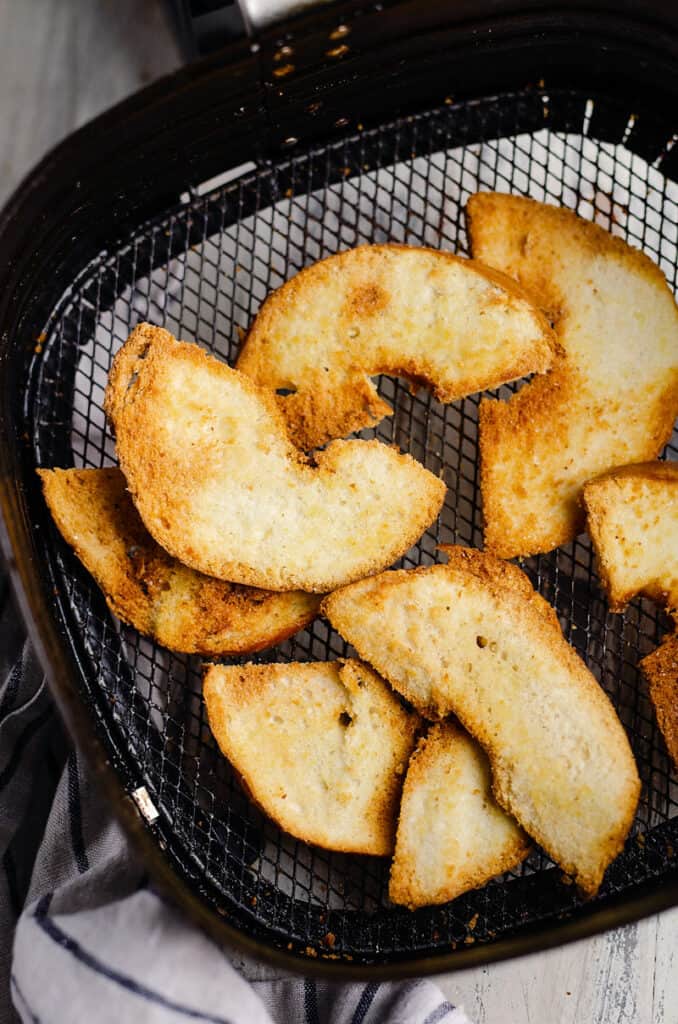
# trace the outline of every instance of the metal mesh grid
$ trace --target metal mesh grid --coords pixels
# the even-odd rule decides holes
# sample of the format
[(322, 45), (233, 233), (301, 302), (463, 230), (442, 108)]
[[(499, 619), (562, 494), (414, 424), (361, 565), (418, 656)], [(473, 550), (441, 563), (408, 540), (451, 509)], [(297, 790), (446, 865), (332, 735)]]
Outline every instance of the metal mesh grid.
[[(621, 118), (613, 103), (571, 92), (548, 95), (535, 91), (444, 107), (248, 173), (201, 196), (195, 190), (163, 218), (143, 225), (116, 253), (103, 253), (87, 267), (54, 311), (32, 365), (27, 409), (37, 465), (99, 467), (115, 460), (101, 406), (111, 359), (136, 322), (147, 318), (233, 362), (245, 330), (267, 293), (313, 260), (363, 242), (399, 241), (467, 252), (462, 205), (478, 189), (509, 191), (567, 205), (643, 249), (660, 264), (674, 290), (677, 284), (678, 188), (626, 147), (589, 136), (603, 109)], [(165, 841), (191, 863), (207, 899), (253, 935), (294, 951), (373, 962), (434, 953), (515, 934), (527, 926), (582, 911), (577, 894), (542, 852), (535, 852), (521, 868), (445, 906), (411, 913), (387, 904), (388, 861), (339, 855), (307, 846), (281, 833), (247, 801), (209, 734), (202, 705), (200, 659), (170, 653), (114, 621), (97, 587), (52, 531), (44, 552), (62, 597), (66, 628), (86, 667), (81, 684), (87, 702), (104, 717), (112, 747), (136, 762), (160, 815)], [(596, 898), (602, 902), (668, 870), (678, 834), (678, 792), (637, 666), (640, 657), (655, 647), (666, 625), (652, 604), (638, 600), (623, 616), (609, 614), (596, 577), (588, 538), (522, 563), (536, 587), (556, 608), (566, 636), (608, 691), (631, 738), (644, 786), (633, 835)], [(443, 471), (449, 494), (439, 520), (401, 561), (405, 567), (432, 563), (438, 542), (482, 546), (476, 431), (478, 396), (443, 407), (425, 391), (413, 396), (404, 382), (383, 377), (379, 390), (394, 407), (394, 416), (364, 433), (409, 451), (435, 473)], [(321, 660), (351, 653), (342, 639), (320, 618), (298, 636), (254, 660)], [(564, 134), (550, 124), (554, 108), (571, 132)], [(678, 437), (665, 454), (678, 459)]]

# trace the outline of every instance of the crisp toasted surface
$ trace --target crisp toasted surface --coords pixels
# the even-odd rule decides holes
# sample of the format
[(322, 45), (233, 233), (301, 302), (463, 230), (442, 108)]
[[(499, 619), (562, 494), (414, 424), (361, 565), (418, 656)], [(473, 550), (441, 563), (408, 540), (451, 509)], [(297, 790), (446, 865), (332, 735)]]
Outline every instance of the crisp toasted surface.
[(184, 566), (158, 546), (145, 528), (126, 489), (124, 476), (118, 468), (91, 470), (38, 470), (47, 504), (62, 535), (101, 587), (111, 611), (119, 618), (172, 650), (216, 656), (249, 653), (277, 644), (308, 624), (317, 614), (320, 597), (298, 591), (281, 594), (216, 580)]
[(321, 609), (356, 650), (425, 716), (443, 717), (452, 711), (487, 751), (491, 765), (495, 798), (587, 893), (596, 892), (608, 863), (617, 855), (633, 820), (640, 786), (634, 760), (624, 731), (607, 696), (562, 635), (555, 611), (533, 590), (526, 576), (515, 566), (476, 550), (443, 546), (450, 563), (409, 571), (387, 572), (341, 589), (325, 598)]
[(282, 828), (300, 839), (329, 849), (386, 856), (393, 851), (398, 806), (404, 775), (420, 721), (415, 713), (406, 711), (388, 687), (369, 667), (355, 660), (327, 662), (208, 667), (204, 681), (204, 695), (210, 726), (220, 748), (238, 772), (254, 800)]
[(585, 526), (580, 501), (583, 483), (614, 466), (653, 459), (670, 436), (678, 411), (678, 308), (661, 271), (647, 256), (571, 212), (516, 196), (480, 192), (469, 200), (467, 212), (473, 255), (517, 279), (546, 311), (554, 324), (560, 350), (550, 374), (534, 379), (507, 402), (484, 400), (480, 407), (481, 484), (485, 519), (485, 547), (503, 558), (547, 551), (573, 538)]
[(648, 684), (649, 694), (655, 709), (659, 726), (665, 741), (668, 752), (678, 771), (678, 635), (674, 634), (667, 638), (657, 649), (642, 660), (640, 666)]
[(204, 353), (198, 346), (176, 341), (167, 331), (145, 324), (138, 326), (115, 358), (106, 394), (106, 410), (115, 428), (117, 453), (137, 510), (154, 539), (183, 563), (214, 577), (274, 590), (302, 589), (322, 592), (385, 567), (405, 552), (438, 515), (446, 486), (411, 458), (377, 442), (335, 442), (317, 456), (315, 467), (307, 463), (289, 439), (274, 397), (245, 376)]
[(475, 741), (455, 724), (447, 722), (432, 726), (426, 737), (421, 739), (410, 761), (403, 791), (397, 833), (395, 853), (390, 876), (389, 895), (393, 902), (404, 904), (412, 909), (431, 904), (443, 903), (484, 884), (497, 874), (515, 867), (526, 857), (530, 847), (528, 838), (516, 822), (501, 809), (492, 796), (490, 769), (486, 755)]
[(641, 593), (667, 607), (669, 611), (678, 612), (678, 464), (653, 462), (615, 469), (585, 484), (583, 491), (583, 502), (587, 517), (587, 526), (597, 555), (599, 571), (613, 611), (621, 611), (632, 597)]
[(296, 390), (280, 401), (294, 440), (301, 448), (312, 449), (329, 440), (375, 424), (393, 409), (379, 397), (369, 377), (385, 372), (430, 385), (439, 401), (448, 402), (549, 367), (554, 355), (552, 332), (546, 319), (511, 279), (477, 263), (438, 250), (395, 245), (367, 245), (325, 258), (299, 273), (267, 299), (252, 326), (236, 366), (263, 386)]
[[(597, 557), (599, 571), (612, 611), (620, 612), (636, 594), (642, 594), (664, 606), (678, 623), (678, 464), (652, 462), (621, 467), (591, 480), (584, 486), (583, 501), (589, 530)], [(648, 684), (649, 693), (669, 753), (678, 769), (678, 636), (673, 634), (639, 664)]]

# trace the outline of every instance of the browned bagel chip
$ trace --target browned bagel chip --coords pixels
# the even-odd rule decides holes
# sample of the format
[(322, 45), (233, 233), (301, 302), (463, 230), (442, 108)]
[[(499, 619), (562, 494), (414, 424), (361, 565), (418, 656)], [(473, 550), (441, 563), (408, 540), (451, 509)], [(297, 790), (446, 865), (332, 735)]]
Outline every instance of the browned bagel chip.
[(402, 782), (420, 723), (417, 714), (406, 711), (389, 687), (367, 666), (356, 660), (326, 662), (207, 667), (203, 691), (211, 729), (219, 746), (243, 780), (251, 797), (280, 827), (304, 841), (334, 850), (379, 855), (392, 854)]
[(292, 389), (294, 393), (279, 400), (294, 442), (308, 450), (367, 426), (373, 426), (392, 412), (369, 378), (385, 372), (430, 386), (437, 398), (445, 403), (535, 372), (542, 373), (553, 363), (554, 341), (547, 320), (511, 279), (478, 263), (439, 250), (388, 244), (363, 246), (328, 257), (305, 269), (268, 297), (251, 328), (236, 366), (259, 384), (274, 389)]
[(125, 487), (125, 478), (118, 468), (93, 470), (38, 470), (47, 503), (58, 528), (103, 591), (111, 611), (123, 621), (172, 650), (214, 656), (249, 653), (275, 645), (305, 627), (317, 615), (320, 597), (295, 590), (282, 594), (216, 580), (183, 565), (167, 553), (152, 539), (142, 522)]
[[(583, 490), (583, 503), (601, 577), (612, 611), (621, 612), (634, 596), (642, 594), (666, 609), (678, 624), (678, 463), (652, 462), (617, 468), (588, 482)], [(678, 634), (673, 633), (640, 664), (668, 751), (678, 769)]]
[(449, 721), (432, 726), (425, 738), (421, 739), (410, 761), (403, 791), (389, 890), (390, 900), (412, 908), (446, 902), (471, 889), (480, 887), (496, 875), (516, 867), (529, 854), (530, 844), (527, 836), (512, 818), (499, 807), (492, 796), (489, 763), (480, 746), (459, 726)]
[(268, 589), (323, 592), (388, 566), (406, 551), (439, 514), (446, 485), (413, 459), (375, 441), (336, 441), (318, 456), (311, 466), (289, 440), (283, 419), (272, 394), (194, 345), (176, 341), (167, 331), (145, 324), (138, 326), (115, 358), (106, 394), (106, 409), (115, 429), (117, 454), (133, 500), (147, 528), (158, 543), (186, 565), (218, 578)]
[(468, 200), (467, 213), (473, 255), (517, 279), (553, 319), (560, 352), (549, 374), (533, 379), (507, 402), (484, 399), (480, 407), (481, 484), (485, 522), (485, 547), (503, 558), (545, 552), (574, 538), (585, 526), (580, 501), (582, 487), (588, 479), (615, 466), (655, 458), (671, 434), (678, 411), (678, 308), (662, 272), (646, 255), (570, 211), (516, 196), (480, 193)]
[(622, 611), (630, 599), (641, 593), (673, 613), (678, 612), (678, 463), (651, 462), (616, 468), (586, 483), (583, 490), (583, 504), (587, 517), (587, 527), (595, 549), (600, 574), (612, 611)]
[(657, 720), (669, 754), (677, 771), (678, 769), (678, 634), (673, 634), (664, 640), (656, 650), (641, 660), (640, 666), (648, 685), (649, 694), (657, 716)]

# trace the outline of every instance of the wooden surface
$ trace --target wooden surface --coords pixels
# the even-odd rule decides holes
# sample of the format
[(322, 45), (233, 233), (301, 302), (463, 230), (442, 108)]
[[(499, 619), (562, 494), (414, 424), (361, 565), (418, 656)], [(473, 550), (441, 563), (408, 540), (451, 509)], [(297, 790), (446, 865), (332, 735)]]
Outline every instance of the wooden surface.
[[(48, 148), (83, 122), (146, 83), (176, 67), (180, 60), (159, 5), (155, 0), (0, 0), (0, 202)], [(678, 909), (590, 940), (518, 960), (438, 978), (449, 1000), (462, 1005), (476, 1024), (678, 1024)], [(274, 973), (243, 960), (247, 973), (256, 978)]]

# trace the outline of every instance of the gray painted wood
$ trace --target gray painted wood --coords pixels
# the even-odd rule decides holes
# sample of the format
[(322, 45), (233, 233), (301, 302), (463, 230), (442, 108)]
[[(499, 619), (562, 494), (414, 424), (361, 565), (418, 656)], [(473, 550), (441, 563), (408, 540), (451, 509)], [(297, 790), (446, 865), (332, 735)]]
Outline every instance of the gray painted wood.
[(0, 0), (0, 202), (44, 153), (68, 133), (135, 90), (173, 69), (181, 61), (159, 3), (147, 0)]
[(463, 1005), (476, 1024), (493, 1024), (504, 1021), (519, 1024), (589, 1024), (675, 1024), (678, 1020), (678, 984), (675, 973), (675, 954), (678, 931), (678, 908), (593, 938), (524, 958), (441, 978), (440, 983), (449, 999)]
[[(76, 127), (146, 83), (171, 70), (180, 60), (158, 2), (141, 0), (0, 0), (0, 202), (45, 151)], [(484, 1024), (678, 1024), (678, 984), (677, 959), (678, 909), (605, 935), (520, 960), (444, 976), (439, 981), (451, 1001), (464, 1005), (473, 1022)], [(252, 979), (280, 974), (236, 956)]]

